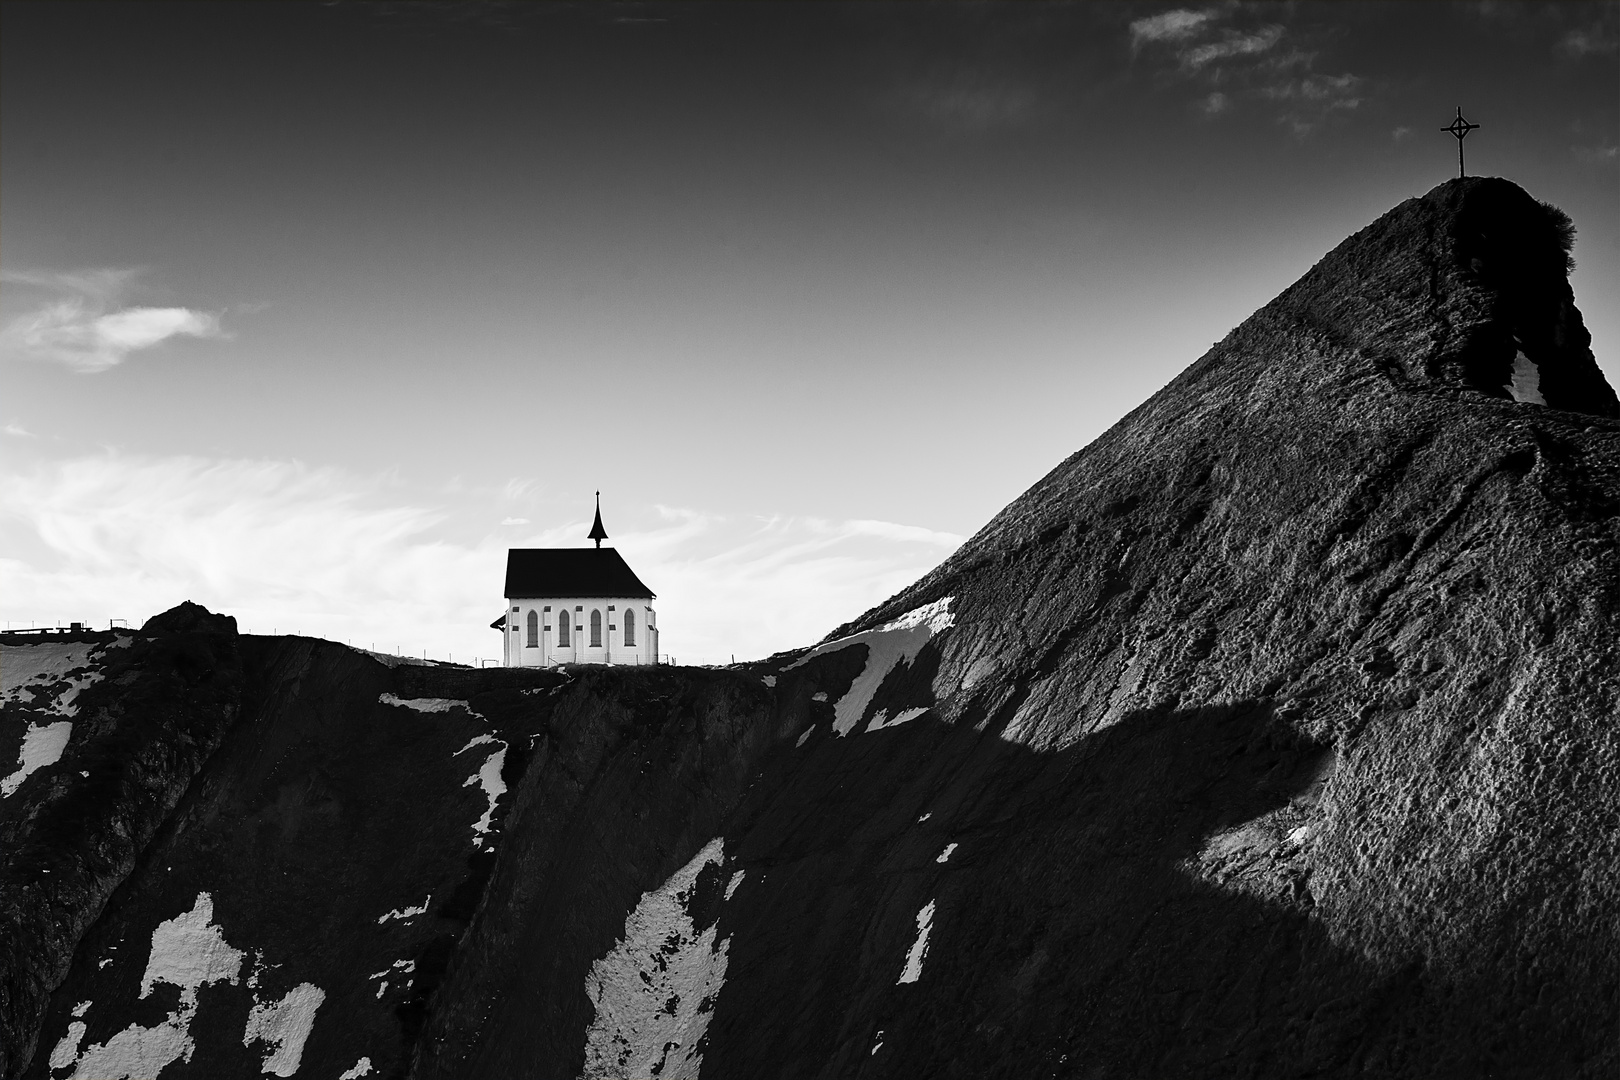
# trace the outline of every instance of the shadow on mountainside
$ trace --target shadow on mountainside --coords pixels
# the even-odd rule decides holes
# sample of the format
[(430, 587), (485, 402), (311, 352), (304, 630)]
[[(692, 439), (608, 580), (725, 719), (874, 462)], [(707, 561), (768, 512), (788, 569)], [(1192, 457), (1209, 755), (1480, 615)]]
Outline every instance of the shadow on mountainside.
[[(1295, 732), (1263, 702), (1138, 712), (1060, 752), (1041, 755), (972, 729), (919, 720), (895, 730), (824, 742), (790, 770), (740, 813), (726, 835), (751, 875), (719, 924), (730, 940), (730, 971), (708, 1034), (704, 1077), (800, 1077), (1542, 1076), (1579, 1074), (1582, 1054), (1612, 1043), (1600, 1002), (1563, 1000), (1554, 976), (1548, 989), (1458, 983), (1445, 976), (1445, 958), (1404, 957), (1376, 965), (1328, 935), (1311, 913), (1310, 834), (1330, 793), (1334, 751)], [(920, 979), (897, 985), (924, 904), (935, 906)], [(536, 1075), (573, 1075), (579, 1062)]]

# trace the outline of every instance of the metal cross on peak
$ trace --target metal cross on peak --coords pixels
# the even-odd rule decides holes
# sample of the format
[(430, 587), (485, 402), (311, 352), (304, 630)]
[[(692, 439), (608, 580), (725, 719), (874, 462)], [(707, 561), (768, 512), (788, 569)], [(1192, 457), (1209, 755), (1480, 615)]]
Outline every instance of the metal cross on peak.
[(1458, 141), (1459, 161), (1459, 177), (1465, 176), (1463, 150), (1463, 140), (1470, 131), (1477, 129), (1481, 126), (1465, 120), (1459, 106), (1457, 110), (1456, 118), (1451, 125), (1439, 130), (1452, 133)]

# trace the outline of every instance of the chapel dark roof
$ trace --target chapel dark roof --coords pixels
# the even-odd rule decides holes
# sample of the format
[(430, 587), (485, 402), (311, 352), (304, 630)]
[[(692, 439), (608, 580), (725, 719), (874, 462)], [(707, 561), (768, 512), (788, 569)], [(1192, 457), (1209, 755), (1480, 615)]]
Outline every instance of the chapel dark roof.
[(643, 584), (614, 548), (571, 548), (563, 549), (529, 548), (509, 550), (504, 596), (508, 598), (595, 597), (639, 597), (652, 598), (656, 595)]

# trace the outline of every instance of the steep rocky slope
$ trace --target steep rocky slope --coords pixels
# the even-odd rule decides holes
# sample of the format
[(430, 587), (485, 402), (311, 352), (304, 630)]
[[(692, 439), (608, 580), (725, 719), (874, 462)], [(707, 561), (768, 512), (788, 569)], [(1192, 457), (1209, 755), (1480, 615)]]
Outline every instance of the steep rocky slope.
[[(88, 793), (77, 721), (59, 763), (37, 766), (0, 804), (0, 821), (51, 866), (6, 853), (3, 913), (20, 936), (0, 971), (7, 1076), (812, 1077), (1610, 1076), (1620, 1072), (1620, 610), (1620, 406), (1595, 364), (1566, 280), (1568, 222), (1503, 180), (1448, 182), (1359, 232), (1103, 437), (1061, 464), (932, 574), (810, 649), (725, 671), (658, 668), (533, 672), (392, 666), (332, 643), (171, 626), (121, 647), (153, 658), (81, 692), (79, 713), (125, 724), (129, 779)], [(1, 710), (0, 753), (49, 725), (8, 698)], [(207, 640), (215, 660), (196, 667), (157, 658)]]
[(236, 715), (242, 690), (234, 620), (210, 615), (189, 603), (147, 622), (150, 636), (97, 633), (8, 638), (0, 655), (0, 761), (17, 760), (17, 767), (0, 784), (0, 1075), (16, 1075), (32, 1054), (47, 995), (63, 981), (79, 940), (131, 869)]

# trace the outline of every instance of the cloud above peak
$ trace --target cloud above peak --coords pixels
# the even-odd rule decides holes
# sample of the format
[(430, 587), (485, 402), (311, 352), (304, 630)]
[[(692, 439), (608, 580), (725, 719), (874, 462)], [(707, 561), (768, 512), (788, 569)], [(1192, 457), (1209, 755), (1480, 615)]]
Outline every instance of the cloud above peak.
[(1135, 20), (1128, 25), (1132, 55), (1172, 62), (1165, 76), (1190, 83), (1198, 92), (1193, 104), (1208, 117), (1236, 112), (1243, 103), (1264, 104), (1280, 123), (1299, 136), (1307, 136), (1332, 115), (1359, 107), (1365, 95), (1365, 80), (1351, 73), (1332, 75), (1315, 72), (1317, 52), (1297, 47), (1297, 32), (1276, 22), (1254, 23), (1255, 12), (1286, 14), (1286, 9), (1225, 6), (1200, 9), (1174, 9)]
[(1188, 9), (1176, 9), (1133, 21), (1130, 25), (1133, 48), (1138, 48), (1147, 43), (1184, 41), (1194, 36), (1215, 16), (1212, 10), (1197, 11)]
[(1283, 37), (1283, 28), (1273, 25), (1263, 27), (1252, 33), (1228, 32), (1219, 39), (1190, 47), (1180, 53), (1181, 62), (1190, 70), (1197, 71), (1214, 62), (1230, 58), (1256, 55), (1267, 52), (1277, 45)]
[(122, 363), (130, 353), (150, 348), (174, 337), (224, 338), (218, 314), (188, 308), (127, 305), (119, 302), (140, 271), (127, 269), (105, 269), (64, 273), (47, 273), (7, 270), (0, 273), (0, 281), (42, 290), (46, 295), (44, 304), (9, 320), (0, 333), (0, 351), (23, 358), (57, 363), (84, 375), (103, 371)]

